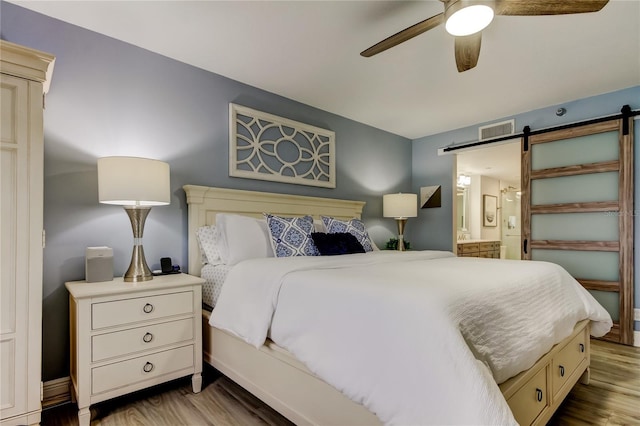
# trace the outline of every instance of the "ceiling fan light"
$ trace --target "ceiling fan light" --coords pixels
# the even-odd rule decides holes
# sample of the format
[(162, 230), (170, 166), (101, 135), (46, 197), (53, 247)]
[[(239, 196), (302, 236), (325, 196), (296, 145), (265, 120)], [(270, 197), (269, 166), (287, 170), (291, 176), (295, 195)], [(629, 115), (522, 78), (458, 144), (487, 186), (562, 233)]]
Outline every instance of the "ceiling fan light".
[(446, 20), (445, 27), (447, 32), (455, 36), (465, 36), (477, 33), (487, 27), (493, 19), (494, 15), (494, 11), (490, 6), (482, 4), (476, 4), (464, 6), (461, 1), (454, 4), (461, 7), (451, 7), (446, 10)]

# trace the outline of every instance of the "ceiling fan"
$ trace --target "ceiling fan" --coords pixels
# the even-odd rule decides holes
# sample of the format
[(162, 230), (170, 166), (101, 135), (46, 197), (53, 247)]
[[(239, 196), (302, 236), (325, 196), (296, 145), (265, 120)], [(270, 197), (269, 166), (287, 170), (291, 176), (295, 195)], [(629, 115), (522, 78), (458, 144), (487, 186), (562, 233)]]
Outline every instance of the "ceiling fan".
[(444, 12), (433, 16), (395, 34), (361, 52), (361, 56), (370, 57), (404, 42), (444, 23), (447, 32), (455, 36), (455, 57), (458, 71), (463, 72), (473, 68), (477, 65), (481, 44), (481, 31), (491, 23), (494, 15), (519, 16), (556, 15), (595, 12), (601, 10), (610, 0), (501, 0), (485, 1), (463, 0), (441, 0), (444, 4)]

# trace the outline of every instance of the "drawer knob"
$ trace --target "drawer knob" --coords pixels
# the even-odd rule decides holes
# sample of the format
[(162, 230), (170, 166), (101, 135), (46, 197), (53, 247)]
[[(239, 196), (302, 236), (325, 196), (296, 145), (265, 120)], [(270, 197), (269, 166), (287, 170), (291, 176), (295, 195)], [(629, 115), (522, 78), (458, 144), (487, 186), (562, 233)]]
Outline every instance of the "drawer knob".
[(585, 352), (585, 345), (582, 343), (579, 344), (580, 352), (583, 353)]
[(143, 341), (146, 343), (148, 343), (152, 341), (153, 339), (153, 335), (151, 333), (147, 332), (143, 337)]
[(560, 365), (559, 368), (561, 378), (562, 376), (563, 378), (565, 374), (565, 370), (564, 366)]
[(146, 313), (150, 313), (154, 310), (154, 306), (151, 304), (148, 303), (144, 305), (143, 310)]
[(537, 388), (536, 389), (536, 397), (538, 402), (541, 402), (543, 398), (543, 391), (541, 389)]
[(143, 370), (146, 374), (147, 373), (151, 372), (154, 368), (154, 365), (152, 363), (148, 362), (144, 365)]

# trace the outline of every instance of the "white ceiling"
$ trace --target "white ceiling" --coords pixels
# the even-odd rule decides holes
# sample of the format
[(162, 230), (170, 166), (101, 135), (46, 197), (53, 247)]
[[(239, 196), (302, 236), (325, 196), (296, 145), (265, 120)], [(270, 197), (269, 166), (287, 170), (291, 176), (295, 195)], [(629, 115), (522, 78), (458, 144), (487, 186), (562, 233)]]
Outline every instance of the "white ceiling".
[(453, 52), (453, 39), (441, 26), (371, 58), (362, 58), (359, 52), (392, 34), (443, 10), (441, 1), (57, 1), (35, 1), (13, 0), (16, 4), (260, 88), (412, 139), (640, 84), (640, 0), (613, 0), (599, 13), (545, 17), (496, 17), (484, 34), (478, 67), (463, 73), (457, 73)]

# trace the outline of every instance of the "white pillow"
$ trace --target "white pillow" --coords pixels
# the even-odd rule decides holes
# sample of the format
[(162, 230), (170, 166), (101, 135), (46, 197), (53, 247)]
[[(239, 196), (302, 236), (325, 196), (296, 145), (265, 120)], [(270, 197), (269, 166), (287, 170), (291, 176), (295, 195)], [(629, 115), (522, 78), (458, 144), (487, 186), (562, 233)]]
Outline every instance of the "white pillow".
[(220, 263), (220, 256), (217, 245), (217, 234), (215, 225), (209, 226), (205, 225), (197, 229), (196, 235), (200, 250), (203, 264), (213, 264)]
[(230, 265), (234, 265), (243, 260), (257, 258), (274, 257), (266, 221), (246, 216), (220, 213), (216, 215), (216, 224), (218, 240), (217, 246), (223, 263)]

